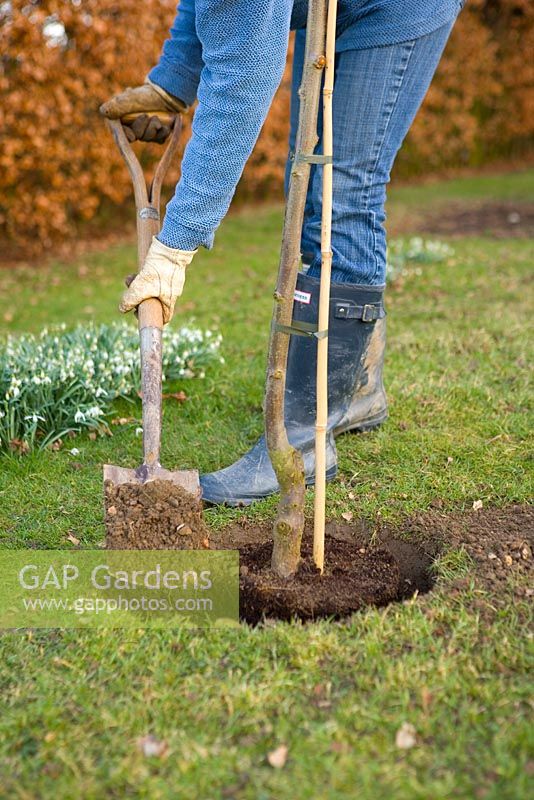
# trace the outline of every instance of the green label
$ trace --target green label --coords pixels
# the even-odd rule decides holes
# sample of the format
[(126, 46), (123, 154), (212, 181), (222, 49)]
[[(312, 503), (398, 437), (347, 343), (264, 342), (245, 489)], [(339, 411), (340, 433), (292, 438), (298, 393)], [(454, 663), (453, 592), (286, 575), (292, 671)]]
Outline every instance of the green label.
[(108, 551), (82, 550), (74, 551), (38, 550), (4, 551), (0, 552), (0, 628), (30, 627), (34, 628), (123, 627), (176, 627), (184, 623), (200, 626), (235, 621), (239, 619), (239, 551), (147, 551)]

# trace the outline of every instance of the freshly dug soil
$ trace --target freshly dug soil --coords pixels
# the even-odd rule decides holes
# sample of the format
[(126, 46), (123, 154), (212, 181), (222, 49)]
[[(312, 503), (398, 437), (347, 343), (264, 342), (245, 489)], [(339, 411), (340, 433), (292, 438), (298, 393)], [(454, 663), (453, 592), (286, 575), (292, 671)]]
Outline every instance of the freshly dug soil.
[(487, 203), (476, 205), (455, 204), (451, 203), (448, 208), (441, 209), (439, 213), (429, 216), (420, 228), (421, 232), (427, 232), (454, 236), (477, 235), (489, 236), (493, 238), (531, 238), (534, 234), (534, 205), (525, 203)]
[[(428, 549), (434, 548), (433, 554), (437, 555), (441, 550), (463, 548), (472, 561), (473, 567), (466, 580), (474, 578), (478, 585), (492, 594), (496, 604), (510, 592), (519, 597), (531, 597), (534, 586), (528, 586), (528, 580), (534, 578), (534, 507), (524, 504), (497, 509), (493, 508), (453, 513), (433, 511), (417, 515), (406, 521), (402, 527), (404, 535), (409, 536), (411, 541)], [(381, 531), (379, 539), (383, 541), (399, 533), (399, 529), (388, 526)], [(455, 583), (460, 587), (464, 582), (463, 578)]]
[(303, 541), (301, 563), (294, 577), (286, 580), (279, 578), (270, 568), (272, 542), (243, 546), (240, 551), (240, 615), (249, 622), (256, 623), (264, 616), (285, 620), (295, 617), (306, 620), (322, 617), (338, 618), (347, 616), (366, 605), (385, 605), (398, 597), (400, 581), (399, 567), (391, 553), (383, 548), (371, 546), (362, 548), (350, 542), (328, 538), (325, 543), (328, 559), (322, 576), (313, 562), (313, 540), (308, 536)]
[(456, 236), (485, 236), (497, 239), (506, 238), (532, 238), (534, 234), (534, 203), (512, 202), (479, 202), (451, 201), (445, 205), (425, 211), (418, 210), (399, 214), (389, 226), (390, 235), (395, 236), (411, 233)]
[(144, 484), (128, 483), (118, 485), (106, 480), (104, 485), (105, 507), (106, 545), (109, 549), (204, 549), (209, 547), (209, 530), (202, 517), (202, 501), (179, 486), (165, 480), (156, 480)]
[(451, 595), (462, 591), (473, 582), (488, 593), (488, 602), (477, 599), (471, 600), (484, 615), (495, 614), (499, 606), (508, 602), (511, 594), (522, 600), (534, 596), (534, 588), (528, 582), (534, 575), (534, 507), (523, 505), (448, 513), (440, 511), (440, 500), (436, 501), (434, 509), (408, 518), (400, 525), (371, 526), (363, 520), (327, 522), (325, 573), (320, 577), (312, 561), (312, 521), (306, 523), (302, 552), (303, 560), (296, 576), (285, 582), (270, 570), (272, 523), (249, 520), (244, 513), (237, 522), (221, 531), (209, 531), (202, 518), (200, 502), (184, 490), (163, 480), (148, 484), (105, 485), (107, 547), (114, 549), (238, 549), (240, 553), (240, 606), (242, 620), (257, 624), (263, 617), (285, 620), (296, 617), (306, 621), (320, 617), (343, 618), (367, 605), (380, 606), (428, 592), (434, 587), (433, 561), (443, 552), (462, 547), (470, 558), (472, 566), (468, 574), (445, 582), (442, 590)]
[(306, 524), (303, 549), (304, 561), (296, 578), (289, 582), (282, 581), (270, 571), (272, 522), (256, 523), (244, 516), (236, 523), (221, 531), (212, 531), (210, 544), (215, 548), (240, 550), (242, 570), (240, 584), (241, 617), (245, 620), (256, 624), (263, 616), (287, 620), (290, 615), (306, 619), (322, 616), (343, 617), (367, 604), (382, 605), (392, 601), (400, 601), (429, 592), (434, 586), (433, 561), (444, 551), (463, 548), (471, 560), (472, 568), (468, 574), (447, 582), (443, 589), (449, 595), (462, 591), (473, 581), (489, 595), (489, 607), (482, 610), (485, 614), (508, 601), (511, 594), (519, 599), (534, 596), (534, 588), (527, 583), (534, 575), (534, 508), (527, 505), (517, 505), (498, 509), (446, 513), (434, 510), (407, 518), (400, 526), (385, 525), (376, 530), (360, 519), (349, 523), (333, 521), (327, 523), (326, 556), (326, 574), (321, 578), (316, 572), (311, 559), (312, 522)]

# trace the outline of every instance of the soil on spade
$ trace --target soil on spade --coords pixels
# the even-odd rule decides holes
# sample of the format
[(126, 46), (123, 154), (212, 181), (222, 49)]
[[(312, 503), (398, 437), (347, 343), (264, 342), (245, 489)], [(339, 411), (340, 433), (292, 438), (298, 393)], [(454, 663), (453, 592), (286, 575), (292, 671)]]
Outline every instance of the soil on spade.
[(110, 549), (205, 549), (209, 547), (209, 530), (203, 519), (201, 500), (181, 487), (165, 480), (155, 480), (144, 484), (128, 483), (118, 485), (106, 480), (104, 485), (106, 546)]

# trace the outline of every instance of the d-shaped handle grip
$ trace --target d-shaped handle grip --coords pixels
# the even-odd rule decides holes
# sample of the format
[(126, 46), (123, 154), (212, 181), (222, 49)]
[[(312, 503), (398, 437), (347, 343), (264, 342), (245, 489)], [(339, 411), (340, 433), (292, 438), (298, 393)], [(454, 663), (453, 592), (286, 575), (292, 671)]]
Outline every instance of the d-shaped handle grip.
[[(128, 168), (132, 181), (135, 199), (138, 246), (138, 270), (142, 268), (153, 237), (160, 231), (160, 204), (161, 190), (164, 178), (178, 148), (181, 131), (181, 120), (178, 115), (163, 154), (157, 165), (152, 182), (148, 186), (140, 163), (125, 133), (120, 120), (106, 120), (118, 148)], [(163, 327), (163, 317), (161, 303), (156, 299), (148, 299), (141, 303), (138, 309), (139, 330), (145, 327)]]

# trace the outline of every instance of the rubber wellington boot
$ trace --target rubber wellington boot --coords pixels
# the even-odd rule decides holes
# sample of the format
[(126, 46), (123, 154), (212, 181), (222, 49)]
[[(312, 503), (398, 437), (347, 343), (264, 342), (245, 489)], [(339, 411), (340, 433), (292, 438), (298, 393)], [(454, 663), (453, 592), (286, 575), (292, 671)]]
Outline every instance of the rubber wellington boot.
[(359, 432), (368, 431), (378, 426), (388, 418), (387, 400), (383, 382), (383, 369), (386, 340), (386, 317), (376, 321), (367, 349), (364, 354), (351, 402), (345, 414), (334, 430), (334, 437), (350, 431)]
[[(347, 431), (353, 426), (353, 418), (347, 419), (347, 413), (354, 399), (355, 388), (367, 380), (364, 374), (365, 359), (376, 323), (385, 316), (383, 305), (383, 287), (342, 284), (331, 284), (328, 349), (329, 376), (327, 446), (327, 479), (333, 479), (337, 470), (337, 456), (333, 432), (342, 424)], [(306, 485), (312, 485), (315, 479), (315, 457), (316, 377), (317, 339), (312, 335), (305, 336), (292, 334), (288, 354), (285, 397), (285, 418), (289, 441), (303, 456)], [(202, 498), (211, 504), (246, 505), (277, 492), (279, 488), (263, 435), (252, 449), (232, 465), (219, 471), (201, 476)], [(318, 323), (319, 280), (299, 272), (293, 311), (293, 323), (308, 328)]]

